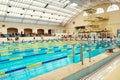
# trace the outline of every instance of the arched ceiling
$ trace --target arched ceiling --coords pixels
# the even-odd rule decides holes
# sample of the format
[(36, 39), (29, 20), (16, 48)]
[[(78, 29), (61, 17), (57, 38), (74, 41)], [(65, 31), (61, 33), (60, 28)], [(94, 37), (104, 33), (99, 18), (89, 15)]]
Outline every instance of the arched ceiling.
[(0, 0), (0, 22), (11, 22), (26, 23), (37, 24), (50, 25), (63, 26), (67, 23), (74, 17), (77, 15), (83, 10), (92, 6), (94, 6), (100, 4), (112, 2), (120, 2), (120, 0)]

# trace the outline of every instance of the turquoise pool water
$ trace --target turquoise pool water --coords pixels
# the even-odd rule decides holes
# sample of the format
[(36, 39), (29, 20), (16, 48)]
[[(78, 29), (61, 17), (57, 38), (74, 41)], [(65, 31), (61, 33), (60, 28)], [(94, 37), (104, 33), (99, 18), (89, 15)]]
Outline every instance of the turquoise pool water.
[[(75, 56), (73, 56), (72, 50), (73, 46), (72, 44), (68, 44), (61, 40), (48, 40), (46, 41), (33, 41), (25, 42), (17, 43), (19, 42), (13, 43), (8, 43), (0, 44), (0, 80), (29, 80), (29, 79), (37, 76), (40, 75), (44, 74), (53, 70), (60, 68), (64, 66), (66, 66), (70, 64), (77, 63), (81, 61), (80, 56), (80, 46), (81, 44), (76, 43), (72, 43), (75, 44), (74, 53)], [(89, 43), (91, 56), (90, 57), (93, 57), (98, 55), (106, 51), (105, 49), (111, 46), (113, 46), (113, 44), (108, 41), (103, 42)], [(84, 59), (89, 57), (88, 55), (88, 44), (86, 43), (82, 43), (82, 45), (83, 55)]]

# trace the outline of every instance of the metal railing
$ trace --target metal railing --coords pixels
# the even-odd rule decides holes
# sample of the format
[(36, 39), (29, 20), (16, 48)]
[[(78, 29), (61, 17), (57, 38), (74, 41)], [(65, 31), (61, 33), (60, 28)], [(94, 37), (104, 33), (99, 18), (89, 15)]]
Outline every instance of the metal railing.
[(90, 66), (86, 67), (86, 68), (79, 71), (63, 79), (64, 80), (79, 80), (85, 76), (95, 71), (105, 64), (109, 62), (115, 58), (116, 57), (120, 55), (120, 52), (117, 52), (111, 55), (96, 63)]

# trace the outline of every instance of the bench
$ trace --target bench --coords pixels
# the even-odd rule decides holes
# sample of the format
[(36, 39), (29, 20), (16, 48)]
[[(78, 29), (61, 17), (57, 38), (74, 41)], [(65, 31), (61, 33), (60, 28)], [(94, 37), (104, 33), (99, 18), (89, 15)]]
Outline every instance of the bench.
[(115, 47), (110, 47), (106, 49), (106, 51), (107, 49), (109, 53), (113, 53), (113, 49), (115, 49)]

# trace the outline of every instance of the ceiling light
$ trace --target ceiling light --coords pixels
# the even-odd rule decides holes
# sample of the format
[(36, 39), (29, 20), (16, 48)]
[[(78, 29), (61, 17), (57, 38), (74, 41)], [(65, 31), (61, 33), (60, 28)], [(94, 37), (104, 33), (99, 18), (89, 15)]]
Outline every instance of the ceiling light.
[(19, 14), (22, 15), (24, 14)]
[(6, 12), (9, 13), (11, 12)]
[(25, 8), (21, 8), (24, 10), (25, 10)]
[(69, 5), (67, 3), (63, 8), (65, 8)]
[(73, 6), (75, 7), (79, 4), (74, 3), (70, 4), (70, 6)]
[(35, 10), (32, 11), (35, 12)]
[(7, 7), (12, 7), (10, 5)]
[(48, 8), (46, 7), (50, 4), (46, 4), (44, 8)]

